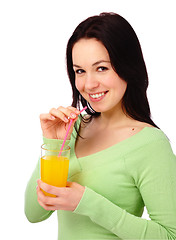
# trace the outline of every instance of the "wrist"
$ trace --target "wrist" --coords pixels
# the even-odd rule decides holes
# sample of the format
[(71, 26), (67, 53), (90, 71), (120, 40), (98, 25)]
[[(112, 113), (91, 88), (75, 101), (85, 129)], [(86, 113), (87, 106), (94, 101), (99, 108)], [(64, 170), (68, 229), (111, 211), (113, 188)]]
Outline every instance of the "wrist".
[(47, 139), (58, 139), (56, 135), (49, 134), (45, 133), (43, 133), (43, 137)]

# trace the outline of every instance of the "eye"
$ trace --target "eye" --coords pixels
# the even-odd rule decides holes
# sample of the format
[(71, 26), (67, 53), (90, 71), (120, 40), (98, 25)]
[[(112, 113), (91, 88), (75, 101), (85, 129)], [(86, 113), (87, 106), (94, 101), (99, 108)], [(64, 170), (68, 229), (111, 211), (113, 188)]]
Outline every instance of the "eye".
[(102, 67), (99, 67), (97, 68), (98, 72), (102, 72), (108, 70), (108, 68), (106, 67), (100, 66)]
[(85, 72), (83, 69), (78, 69), (74, 72), (77, 74), (81, 74)]

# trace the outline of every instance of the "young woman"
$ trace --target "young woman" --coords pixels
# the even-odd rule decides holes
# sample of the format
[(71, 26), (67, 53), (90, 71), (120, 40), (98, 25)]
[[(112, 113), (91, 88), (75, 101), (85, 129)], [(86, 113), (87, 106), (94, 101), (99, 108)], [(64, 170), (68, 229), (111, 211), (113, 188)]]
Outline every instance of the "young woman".
[[(60, 107), (51, 109), (49, 113), (41, 114), (40, 118), (44, 142), (56, 145), (64, 139), (70, 118), (74, 119), (75, 125), (70, 131), (67, 143), (71, 148), (71, 154), (67, 187), (59, 188), (46, 184), (40, 180), (39, 162), (27, 186), (25, 201), (25, 213), (30, 222), (38, 222), (47, 219), (54, 211), (58, 209), (58, 216), (59, 232), (58, 239), (176, 239), (176, 159), (167, 137), (155, 124), (151, 118), (149, 105), (146, 93), (148, 85), (148, 76), (139, 41), (133, 29), (125, 19), (115, 13), (105, 13), (89, 18), (84, 21), (76, 28), (67, 45), (67, 64), (68, 74), (73, 92), (73, 101), (71, 107)], [(141, 218), (145, 205), (151, 220)], [(79, 117), (81, 107), (87, 106), (86, 115)], [(55, 198), (44, 195), (41, 189), (56, 196)]]

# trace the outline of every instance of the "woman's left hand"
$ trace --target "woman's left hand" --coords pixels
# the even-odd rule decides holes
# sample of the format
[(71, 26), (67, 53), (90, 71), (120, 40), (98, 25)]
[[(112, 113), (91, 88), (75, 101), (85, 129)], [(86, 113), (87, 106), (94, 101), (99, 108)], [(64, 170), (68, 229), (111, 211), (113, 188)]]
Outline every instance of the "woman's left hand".
[[(74, 211), (79, 203), (82, 197), (85, 190), (85, 187), (84, 187), (79, 184), (75, 182), (67, 182), (67, 186), (65, 187), (55, 187), (51, 185), (49, 185), (38, 179), (37, 184), (38, 182), (37, 191), (38, 201), (41, 206), (46, 210), (48, 211), (55, 210), (59, 210)], [(45, 194), (40, 190), (42, 189), (48, 193), (55, 195), (57, 197), (53, 197), (45, 196)]]

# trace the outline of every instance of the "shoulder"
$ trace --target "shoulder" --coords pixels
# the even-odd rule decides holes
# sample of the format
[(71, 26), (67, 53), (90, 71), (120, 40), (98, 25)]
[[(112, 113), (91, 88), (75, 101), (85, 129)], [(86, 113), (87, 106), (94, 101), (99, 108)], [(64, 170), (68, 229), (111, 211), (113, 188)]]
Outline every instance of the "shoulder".
[(135, 120), (131, 120), (128, 124), (126, 128), (125, 128), (129, 135), (128, 137), (130, 137), (131, 141), (130, 141), (132, 149), (130, 150), (136, 150), (141, 148), (145, 148), (145, 146), (149, 144), (153, 144), (155, 141), (156, 143), (161, 140), (162, 140), (166, 142), (169, 142), (169, 140), (166, 135), (161, 129), (157, 128), (150, 124), (143, 122), (142, 122)]
[(134, 125), (136, 129), (131, 142), (131, 151), (127, 151), (129, 156), (135, 155), (136, 159), (139, 156), (144, 159), (145, 157), (145, 159), (153, 154), (154, 155), (159, 154), (165, 152), (169, 152), (173, 154), (169, 138), (168, 137), (161, 129), (152, 126), (152, 125), (145, 123), (135, 121), (137, 122)]
[(139, 143), (139, 148), (143, 148), (143, 150), (150, 151), (151, 148), (151, 151), (160, 151), (162, 150), (161, 147), (165, 149), (171, 149), (170, 141), (168, 137), (161, 129), (154, 127), (149, 126), (145, 126), (144, 129), (143, 127), (139, 133), (141, 133), (139, 138), (140, 144)]
[(133, 151), (127, 154), (124, 159), (126, 167), (135, 179), (137, 179), (141, 176), (143, 180), (144, 179), (151, 175), (155, 176), (157, 172), (160, 172), (160, 176), (164, 175), (166, 171), (172, 171), (172, 169), (176, 170), (176, 157), (173, 151), (169, 140), (165, 133), (160, 129), (153, 127), (145, 127), (139, 132), (138, 137), (136, 134), (136, 140), (134, 144)]
[(141, 141), (141, 145), (145, 145), (150, 143), (155, 142), (162, 140), (169, 142), (169, 140), (165, 133), (160, 129), (150, 124), (144, 122), (134, 121), (132, 126), (134, 126), (134, 134), (138, 134), (138, 132), (140, 137), (139, 140)]
[(170, 144), (169, 142), (169, 138), (167, 136), (161, 129), (151, 126), (145, 126), (141, 131), (145, 132), (144, 133), (144, 137), (145, 139), (144, 143), (147, 144), (156, 144), (157, 146), (157, 143), (161, 141), (167, 143), (165, 144)]
[(172, 149), (169, 138), (167, 136), (162, 130), (154, 127), (146, 126), (136, 135), (136, 142), (133, 144), (136, 146), (132, 149), (134, 150), (131, 154), (131, 156), (129, 153), (127, 159), (129, 160), (133, 158), (134, 162), (133, 161), (134, 166), (140, 165), (142, 168), (147, 166), (154, 167), (154, 165), (159, 166), (166, 166), (170, 162), (174, 162), (175, 165), (176, 161), (176, 157)]

